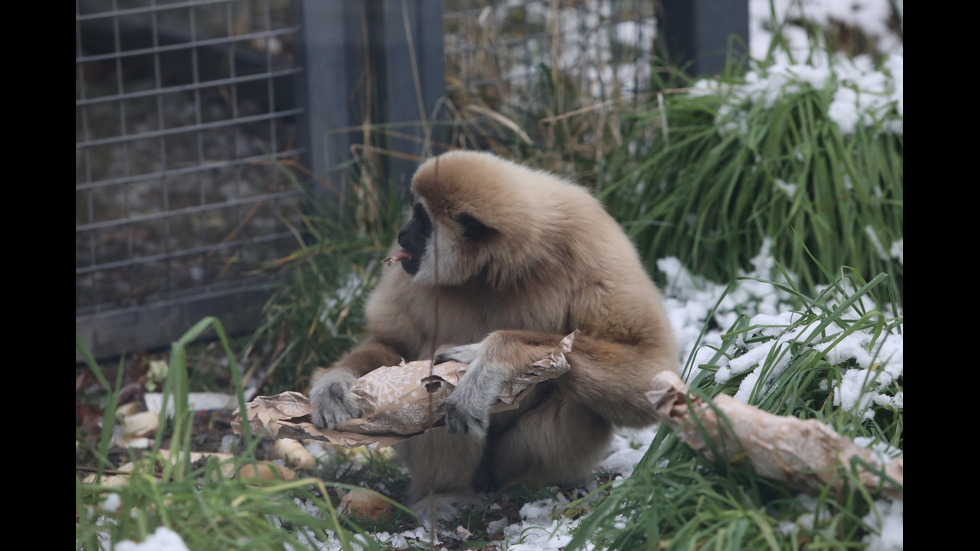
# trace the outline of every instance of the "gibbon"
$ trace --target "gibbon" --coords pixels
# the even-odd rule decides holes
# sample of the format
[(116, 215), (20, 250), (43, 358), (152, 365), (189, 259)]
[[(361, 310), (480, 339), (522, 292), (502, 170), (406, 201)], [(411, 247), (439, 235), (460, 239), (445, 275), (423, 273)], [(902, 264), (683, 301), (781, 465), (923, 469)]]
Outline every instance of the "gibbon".
[[(366, 304), (368, 338), (329, 368), (320, 368), (314, 373), (310, 394), (315, 425), (327, 428), (362, 414), (348, 390), (352, 382), (375, 368), (433, 357), (438, 346), (437, 362), (453, 359), (470, 365), (446, 403), (445, 426), (398, 444), (395, 451), (412, 476), (409, 499), (420, 518), (427, 519), (429, 491), (435, 493), (435, 517), (444, 521), (475, 500), (475, 492), (522, 482), (569, 486), (586, 481), (608, 447), (614, 427), (645, 427), (656, 420), (645, 394), (656, 372), (679, 369), (675, 345), (659, 294), (627, 236), (587, 189), (557, 177), (482, 152), (452, 151), (421, 164), (412, 180), (412, 217), (401, 229), (390, 254), (400, 265), (388, 266)], [(565, 336), (577, 330), (566, 374), (537, 384), (518, 409), (488, 414), (503, 384), (549, 354)]]

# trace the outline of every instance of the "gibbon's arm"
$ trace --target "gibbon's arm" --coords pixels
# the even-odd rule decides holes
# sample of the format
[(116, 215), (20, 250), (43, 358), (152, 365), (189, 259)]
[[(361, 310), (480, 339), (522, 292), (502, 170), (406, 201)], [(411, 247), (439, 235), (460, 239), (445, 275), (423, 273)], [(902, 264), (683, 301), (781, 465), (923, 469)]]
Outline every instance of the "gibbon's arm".
[[(650, 346), (640, 346), (600, 340), (579, 334), (568, 358), (570, 371), (555, 380), (570, 403), (585, 407), (616, 426), (646, 426), (656, 421), (654, 409), (645, 395), (656, 372), (676, 369), (675, 365), (657, 365), (649, 358), (663, 358), (664, 354)], [(469, 364), (469, 369), (447, 401), (446, 422), (450, 432), (470, 435), (477, 440), (485, 437), (489, 422), (489, 410), (504, 384), (520, 374), (524, 367), (547, 356), (564, 336), (526, 331), (494, 331), (480, 343), (452, 348), (439, 355), (436, 361), (455, 360)]]
[(369, 338), (340, 358), (330, 369), (342, 369), (354, 374), (356, 379), (380, 367), (398, 365), (404, 356), (395, 345), (389, 344), (373, 338)]
[(615, 426), (640, 428), (656, 423), (658, 417), (645, 393), (652, 389), (652, 381), (655, 374), (664, 371), (678, 371), (673, 341), (668, 339), (662, 347), (659, 343), (635, 345), (580, 336), (576, 338), (572, 352), (568, 356), (570, 371), (555, 380), (569, 401), (584, 405)]

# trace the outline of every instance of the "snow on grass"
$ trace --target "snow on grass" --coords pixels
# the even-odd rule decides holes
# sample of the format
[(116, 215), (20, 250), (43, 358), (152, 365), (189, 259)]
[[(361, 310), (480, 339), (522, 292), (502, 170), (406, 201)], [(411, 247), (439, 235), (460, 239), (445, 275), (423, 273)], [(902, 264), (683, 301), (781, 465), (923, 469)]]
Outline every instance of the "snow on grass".
[(165, 527), (159, 527), (142, 542), (135, 542), (127, 540), (115, 544), (114, 551), (189, 551), (179, 534)]

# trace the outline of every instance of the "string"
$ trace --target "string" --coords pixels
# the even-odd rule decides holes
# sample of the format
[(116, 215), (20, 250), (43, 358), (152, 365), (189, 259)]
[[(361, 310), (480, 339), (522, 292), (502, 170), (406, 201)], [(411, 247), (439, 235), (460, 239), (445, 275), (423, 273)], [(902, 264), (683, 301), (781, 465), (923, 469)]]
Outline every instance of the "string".
[[(434, 283), (435, 290), (433, 304), (433, 329), (431, 337), (430, 352), (429, 381), (433, 379), (436, 349), (438, 345), (439, 323), (439, 304), (440, 300), (439, 285), (439, 256), (438, 223), (430, 213), (430, 225), (432, 229), (431, 248), (427, 253), (433, 255), (434, 273)], [(428, 476), (429, 487), (427, 492), (430, 526), (430, 548), (435, 548), (435, 510), (434, 477)], [(430, 473), (434, 472), (434, 458), (435, 450), (433, 434), (428, 434), (426, 439), (428, 467)], [(434, 408), (431, 390), (428, 394), (428, 418), (431, 424), (434, 419)], [(437, 182), (439, 178), (439, 158), (435, 157), (434, 176)], [(428, 430), (432, 430), (431, 426)]]

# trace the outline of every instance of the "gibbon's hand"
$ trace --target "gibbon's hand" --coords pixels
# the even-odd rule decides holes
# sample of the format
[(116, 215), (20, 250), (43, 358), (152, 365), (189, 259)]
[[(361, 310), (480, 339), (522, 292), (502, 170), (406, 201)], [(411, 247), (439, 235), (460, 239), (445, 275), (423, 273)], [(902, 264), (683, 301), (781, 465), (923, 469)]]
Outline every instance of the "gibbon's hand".
[(446, 426), (451, 434), (467, 434), (476, 440), (485, 438), (489, 424), (490, 408), (496, 400), (507, 377), (508, 371), (505, 367), (488, 360), (481, 344), (472, 344), (452, 348), (439, 355), (437, 359), (458, 361), (469, 364), (466, 372), (446, 402)]
[(356, 379), (354, 375), (342, 369), (331, 369), (323, 373), (314, 380), (309, 397), (313, 408), (312, 415), (313, 423), (320, 428), (332, 428), (353, 418), (360, 417), (363, 412), (357, 403), (357, 400), (348, 390)]

